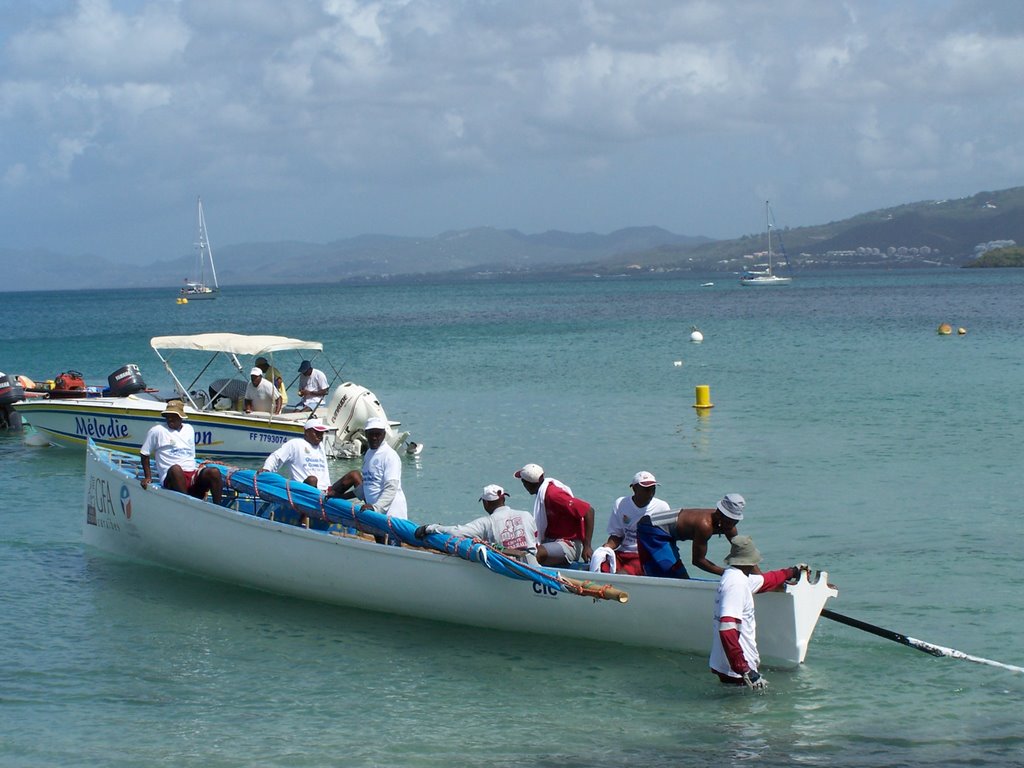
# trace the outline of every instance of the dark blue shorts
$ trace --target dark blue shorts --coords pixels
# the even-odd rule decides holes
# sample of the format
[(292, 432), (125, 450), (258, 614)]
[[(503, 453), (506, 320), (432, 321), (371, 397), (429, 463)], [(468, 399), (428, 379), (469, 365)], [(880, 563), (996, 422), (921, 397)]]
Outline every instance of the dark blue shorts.
[(645, 576), (688, 579), (689, 575), (681, 559), (676, 541), (673, 536), (662, 528), (653, 524), (648, 516), (644, 516), (636, 525), (638, 552)]

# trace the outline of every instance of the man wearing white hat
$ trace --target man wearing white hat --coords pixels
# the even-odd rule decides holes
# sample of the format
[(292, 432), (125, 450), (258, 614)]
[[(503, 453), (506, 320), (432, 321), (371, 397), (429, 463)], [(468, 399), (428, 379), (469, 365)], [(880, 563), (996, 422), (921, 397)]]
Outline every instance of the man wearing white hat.
[(713, 535), (724, 535), (730, 542), (737, 534), (736, 524), (743, 519), (745, 500), (739, 493), (728, 493), (711, 509), (681, 509), (677, 512), (669, 511), (644, 516), (637, 524), (638, 552), (645, 576), (650, 576), (689, 579), (689, 574), (679, 555), (677, 541), (692, 541), (691, 556), (692, 564), (710, 573), (721, 575), (725, 569), (707, 558), (708, 543)]
[(303, 424), (303, 436), (288, 440), (268, 456), (263, 465), (264, 470), (278, 473), (282, 467), (287, 467), (291, 480), (323, 489), (329, 488), (331, 484), (330, 480), (327, 456), (323, 446), (323, 440), (329, 430), (320, 418), (310, 418)]
[(809, 567), (802, 563), (788, 568), (762, 573), (757, 570), (762, 557), (750, 536), (737, 535), (732, 539), (730, 553), (725, 559), (727, 566), (719, 581), (714, 612), (714, 626), (710, 664), (711, 669), (723, 683), (748, 686), (756, 690), (767, 688), (767, 682), (758, 670), (760, 660), (756, 642), (756, 631), (754, 594), (779, 589), (787, 580), (799, 578), (801, 571), (809, 571)]
[(365, 422), (364, 433), (367, 439), (368, 449), (363, 458), (362, 471), (354, 470), (348, 473), (336, 483), (330, 495), (341, 495), (353, 487), (358, 497), (364, 500), (366, 508), (389, 516), (407, 519), (407, 504), (401, 483), (402, 465), (400, 456), (385, 440), (388, 424), (382, 417), (371, 417)]
[(250, 380), (247, 384), (244, 395), (244, 413), (250, 413), (254, 411), (279, 413), (281, 409), (281, 397), (280, 392), (271, 381), (263, 377), (263, 371), (258, 367), (253, 367), (250, 372)]
[[(671, 512), (670, 504), (654, 496), (659, 482), (650, 471), (640, 471), (635, 474), (630, 485), (632, 495), (620, 497), (614, 503), (608, 526), (608, 538), (604, 545), (605, 549), (614, 551), (615, 572), (637, 575), (643, 575), (643, 570), (637, 550), (637, 536), (636, 527), (639, 520), (645, 516), (653, 516)], [(592, 564), (592, 570), (604, 570), (608, 566), (594, 568)]]
[(535, 496), (533, 512), (539, 539), (543, 545), (538, 552), (538, 559), (542, 565), (559, 567), (582, 561), (588, 564), (593, 554), (592, 540), (594, 519), (593, 507), (587, 502), (574, 496), (570, 487), (553, 478), (546, 478), (542, 466), (531, 463), (516, 471), (513, 475), (521, 481), (528, 493)]
[(499, 485), (492, 484), (485, 486), (479, 500), (487, 514), (466, 524), (448, 526), (433, 524), (419, 526), (414, 534), (420, 539), (431, 533), (438, 533), (479, 539), (501, 546), (505, 549), (524, 553), (523, 559), (535, 565), (538, 542), (534, 521), (531, 513), (510, 508), (505, 503), (508, 493)]

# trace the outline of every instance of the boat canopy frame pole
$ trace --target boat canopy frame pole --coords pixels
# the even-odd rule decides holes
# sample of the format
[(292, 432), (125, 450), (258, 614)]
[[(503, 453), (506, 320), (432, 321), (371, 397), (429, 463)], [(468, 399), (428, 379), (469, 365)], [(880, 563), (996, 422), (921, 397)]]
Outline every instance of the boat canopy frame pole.
[(169, 359), (164, 357), (158, 349), (154, 348), (154, 350), (164, 366), (166, 371), (175, 383), (175, 388), (181, 398), (192, 405), (196, 410), (202, 410), (195, 401), (188, 390), (175, 373), (170, 364)]

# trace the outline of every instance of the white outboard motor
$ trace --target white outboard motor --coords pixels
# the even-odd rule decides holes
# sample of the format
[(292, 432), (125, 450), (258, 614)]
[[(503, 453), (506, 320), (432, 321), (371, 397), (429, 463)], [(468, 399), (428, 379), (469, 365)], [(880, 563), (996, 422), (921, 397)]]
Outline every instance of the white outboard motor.
[(388, 420), (385, 411), (374, 394), (366, 388), (351, 382), (345, 382), (334, 389), (327, 401), (317, 412), (327, 426), (332, 430), (329, 444), (324, 445), (327, 453), (333, 457), (352, 458), (362, 454), (366, 446), (366, 439), (363, 429), (367, 420), (372, 417), (379, 417), (390, 423), (385, 438), (388, 443), (397, 450), (408, 437), (408, 433), (396, 431)]

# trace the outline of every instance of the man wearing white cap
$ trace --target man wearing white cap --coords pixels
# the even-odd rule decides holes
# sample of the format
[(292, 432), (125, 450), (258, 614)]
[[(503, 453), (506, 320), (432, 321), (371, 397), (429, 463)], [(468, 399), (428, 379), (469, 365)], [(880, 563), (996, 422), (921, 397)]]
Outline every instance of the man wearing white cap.
[(523, 557), (527, 562), (536, 563), (536, 554), (538, 546), (535, 524), (531, 513), (513, 509), (505, 505), (506, 498), (510, 495), (500, 486), (493, 484), (485, 486), (479, 499), (487, 514), (466, 524), (449, 526), (430, 524), (418, 527), (415, 534), (418, 539), (432, 532), (479, 539), (495, 544), (501, 545), (504, 549), (524, 553)]
[(690, 577), (680, 557), (676, 541), (692, 541), (691, 562), (697, 567), (712, 574), (721, 575), (724, 569), (707, 558), (708, 541), (715, 535), (725, 535), (730, 542), (737, 534), (736, 524), (743, 519), (745, 499), (737, 493), (729, 493), (712, 509), (681, 509), (677, 512), (669, 511), (645, 516), (636, 524), (638, 552), (645, 575), (686, 579)]
[(287, 467), (291, 480), (327, 490), (331, 486), (327, 456), (323, 446), (323, 440), (329, 428), (318, 418), (311, 418), (303, 424), (303, 437), (293, 438), (287, 441), (267, 457), (263, 466), (264, 470), (280, 473), (281, 467)]
[(538, 559), (542, 565), (557, 567), (565, 566), (581, 560), (588, 563), (593, 555), (592, 541), (594, 518), (593, 508), (587, 501), (574, 497), (570, 487), (553, 478), (546, 478), (542, 466), (530, 463), (513, 473), (522, 483), (527, 492), (535, 496), (533, 512), (539, 539), (543, 545), (538, 552)]
[(364, 433), (367, 439), (368, 449), (363, 458), (362, 471), (354, 470), (348, 473), (335, 484), (332, 495), (340, 495), (353, 487), (357, 496), (364, 500), (366, 508), (389, 516), (407, 519), (407, 503), (401, 484), (402, 465), (400, 456), (385, 440), (389, 423), (379, 417), (371, 417), (365, 422)]
[(247, 384), (244, 395), (244, 413), (251, 413), (255, 411), (279, 413), (281, 409), (281, 399), (280, 392), (271, 381), (263, 377), (263, 371), (258, 367), (253, 367), (250, 372), (250, 380)]
[(658, 483), (654, 475), (648, 471), (640, 471), (635, 474), (631, 482), (632, 495), (618, 498), (614, 504), (608, 526), (608, 538), (603, 547), (614, 551), (615, 561), (615, 572), (637, 575), (643, 575), (643, 570), (637, 550), (637, 524), (642, 517), (659, 515), (671, 511), (670, 504), (654, 496)]

